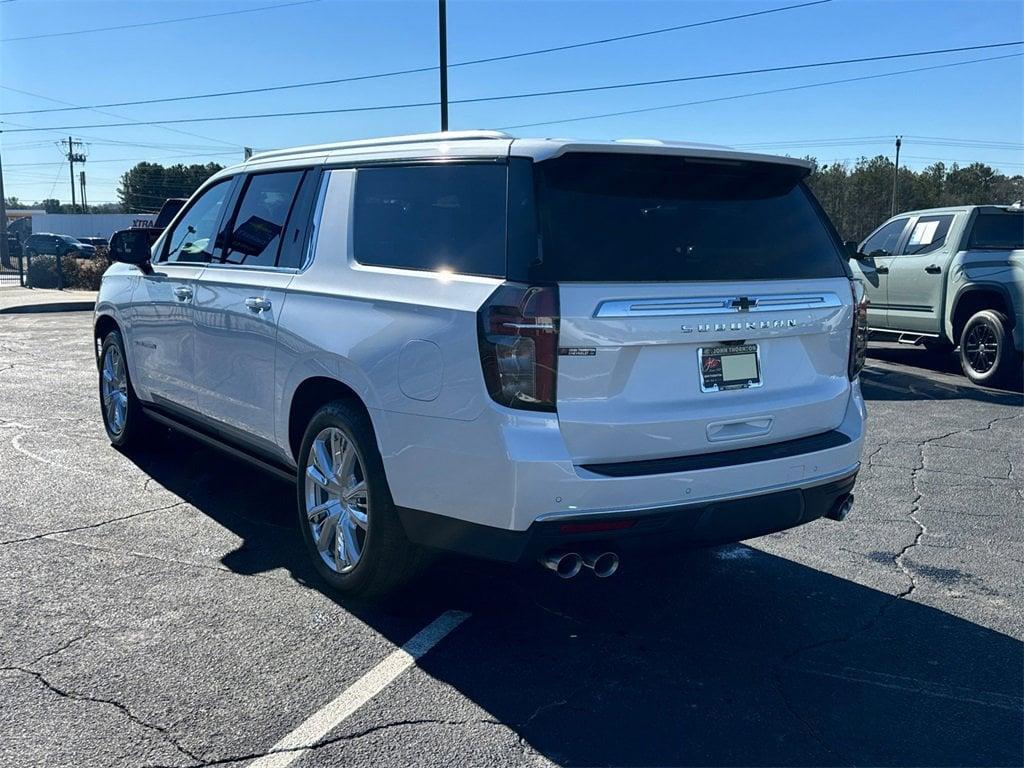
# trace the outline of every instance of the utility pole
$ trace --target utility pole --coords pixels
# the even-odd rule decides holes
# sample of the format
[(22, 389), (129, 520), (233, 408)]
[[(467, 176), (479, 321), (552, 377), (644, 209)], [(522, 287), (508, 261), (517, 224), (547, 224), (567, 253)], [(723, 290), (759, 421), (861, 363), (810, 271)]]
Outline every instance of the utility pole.
[(11, 268), (10, 255), (8, 251), (7, 232), (7, 216), (5, 196), (3, 183), (2, 160), (0, 158), (0, 264), (7, 268)]
[(893, 181), (893, 187), (891, 203), (891, 216), (895, 216), (897, 212), (898, 202), (898, 183), (899, 157), (901, 145), (901, 136), (897, 136), (895, 142), (895, 163)]
[(448, 131), (448, 119), (447, 44), (446, 17), (446, 0), (439, 0), (439, 63), (441, 131)]
[[(84, 153), (75, 151), (76, 147), (82, 147), (82, 142), (73, 140), (70, 135), (66, 141), (67, 151), (66, 156), (69, 162), (71, 189), (71, 195), (72, 213), (76, 210), (75, 180), (74, 165), (76, 162), (83, 163), (87, 160)], [(64, 140), (60, 143), (65, 144)]]
[(86, 175), (84, 170), (82, 170), (79, 175), (80, 183), (80, 189), (83, 212), (88, 214), (88, 208), (86, 194)]

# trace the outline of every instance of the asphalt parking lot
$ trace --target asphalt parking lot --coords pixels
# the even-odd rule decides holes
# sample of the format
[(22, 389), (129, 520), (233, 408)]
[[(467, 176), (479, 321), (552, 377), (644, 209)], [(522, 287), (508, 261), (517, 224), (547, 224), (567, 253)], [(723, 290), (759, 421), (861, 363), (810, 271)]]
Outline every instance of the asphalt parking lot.
[[(1022, 765), (1023, 424), (1020, 394), (972, 388), (949, 361), (912, 348), (875, 349), (864, 377), (871, 429), (852, 514), (843, 524), (826, 521), (734, 546), (623, 562), (618, 576), (601, 582), (586, 575), (566, 583), (536, 569), (520, 570), (442, 558), (408, 589), (381, 605), (353, 603), (327, 594), (303, 559), (289, 487), (180, 436), (162, 436), (144, 451), (126, 456), (109, 447), (99, 420), (88, 312), (0, 316), (0, 766), (154, 766), (247, 765), (267, 766), (550, 765)], [(405, 672), (380, 679), (381, 663), (440, 616), (456, 617), (449, 632)], [(325, 737), (274, 746), (330, 701), (348, 713)]]

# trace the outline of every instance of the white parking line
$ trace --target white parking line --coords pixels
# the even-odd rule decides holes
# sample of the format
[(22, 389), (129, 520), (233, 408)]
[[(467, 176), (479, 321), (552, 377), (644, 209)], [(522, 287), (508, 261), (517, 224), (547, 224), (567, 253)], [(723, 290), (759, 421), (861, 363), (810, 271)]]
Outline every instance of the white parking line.
[(250, 763), (249, 768), (284, 768), (300, 758), (312, 746), (382, 690), (468, 618), (470, 614), (459, 611), (447, 611), (432, 622), (375, 666), (333, 700), (312, 715), (272, 747), (267, 754)]

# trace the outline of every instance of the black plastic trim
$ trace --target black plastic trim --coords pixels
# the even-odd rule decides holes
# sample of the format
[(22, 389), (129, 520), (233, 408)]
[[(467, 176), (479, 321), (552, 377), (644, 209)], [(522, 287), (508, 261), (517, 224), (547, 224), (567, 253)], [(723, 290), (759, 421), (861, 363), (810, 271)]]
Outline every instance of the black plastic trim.
[(535, 522), (525, 531), (516, 531), (489, 526), (414, 509), (398, 507), (397, 511), (407, 537), (416, 544), (485, 559), (510, 563), (529, 563), (552, 549), (583, 551), (599, 548), (615, 551), (673, 549), (729, 543), (788, 529), (820, 518), (836, 508), (852, 492), (857, 476), (857, 470), (845, 476), (816, 485), (735, 499), (685, 504), (664, 508), (624, 511), (620, 514), (600, 515), (601, 522), (628, 521), (630, 526), (621, 530), (583, 533), (565, 533), (562, 528), (568, 523), (588, 521), (588, 515)]
[[(957, 309), (960, 301), (966, 296), (972, 293), (983, 292), (991, 292), (998, 293), (1003, 299), (1008, 310), (1007, 317), (1009, 328), (1013, 329), (1016, 323), (1016, 308), (1009, 290), (1005, 284), (985, 281), (973, 281), (965, 284), (960, 287), (953, 298), (952, 309), (949, 314), (950, 320), (956, 317)], [(959, 344), (959, 337), (953, 342)]]
[(296, 479), (296, 469), (288, 466), (251, 444), (243, 444), (239, 439), (203, 422), (200, 418), (191, 417), (175, 409), (150, 403), (143, 403), (143, 410), (148, 417), (155, 421), (236, 458), (245, 461), (274, 476), (289, 483), (294, 483)]
[(581, 465), (582, 469), (598, 474), (611, 477), (643, 476), (702, 470), (754, 463), (792, 457), (838, 447), (852, 442), (848, 435), (836, 430), (812, 436), (765, 445), (697, 455), (625, 462)]

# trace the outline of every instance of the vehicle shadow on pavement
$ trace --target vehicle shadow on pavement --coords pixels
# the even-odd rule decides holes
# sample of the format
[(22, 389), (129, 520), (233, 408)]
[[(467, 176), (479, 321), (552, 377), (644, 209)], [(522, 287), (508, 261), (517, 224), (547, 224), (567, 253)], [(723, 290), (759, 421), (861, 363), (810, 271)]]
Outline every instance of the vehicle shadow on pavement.
[[(541, 756), (571, 766), (764, 765), (1019, 765), (1024, 761), (1021, 686), (1024, 646), (1015, 639), (944, 612), (745, 546), (651, 556), (643, 561), (626, 559), (617, 577), (600, 581), (587, 573), (565, 582), (535, 568), (516, 568), (441, 556), (412, 584), (382, 604), (340, 599), (326, 588), (309, 565), (295, 522), (293, 488), (175, 434), (130, 457), (160, 484), (245, 541), (221, 561), (235, 573), (255, 574), (284, 569), (298, 584), (321, 592), (399, 646), (442, 611), (461, 608), (473, 617), (419, 662), (424, 675), (407, 677), (405, 685), (432, 686), (421, 695), (381, 696), (387, 721), (433, 722), (457, 729), (484, 722), (507, 726), (516, 736), (525, 764)], [(281, 721), (281, 735), (295, 724)]]
[[(887, 345), (883, 346), (871, 346), (868, 351), (868, 359), (904, 366), (911, 366), (917, 370), (912, 371), (878, 367), (870, 367), (861, 375), (866, 397), (873, 385), (880, 384), (873, 388), (874, 399), (898, 400), (945, 399), (969, 399), (983, 402), (1016, 405), (1022, 404), (1022, 377), (1018, 376), (1006, 386), (985, 388), (972, 384), (962, 373), (957, 355), (952, 352), (935, 352), (919, 347)], [(885, 387), (888, 382), (893, 389)]]

